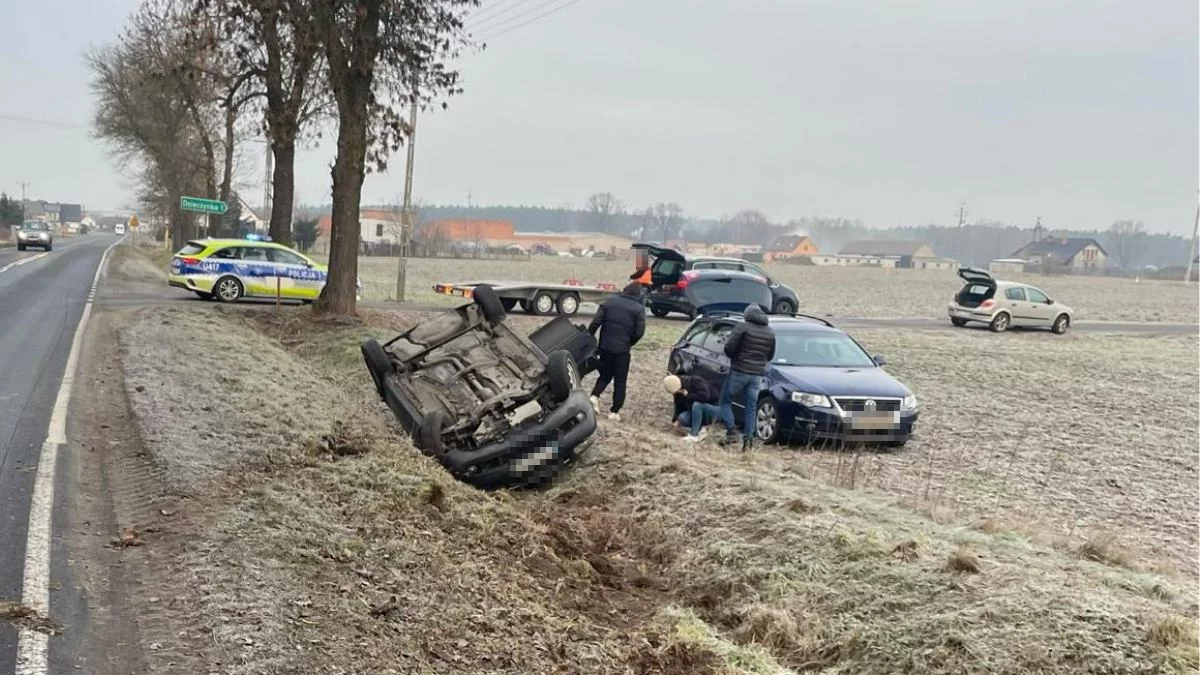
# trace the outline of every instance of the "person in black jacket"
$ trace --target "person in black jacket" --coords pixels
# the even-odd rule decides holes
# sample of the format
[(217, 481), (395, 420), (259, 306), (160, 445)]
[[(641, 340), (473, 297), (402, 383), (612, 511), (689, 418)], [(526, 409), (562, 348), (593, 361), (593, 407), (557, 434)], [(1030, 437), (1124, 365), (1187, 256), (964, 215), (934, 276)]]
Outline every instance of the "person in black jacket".
[(635, 282), (627, 285), (619, 295), (610, 298), (601, 304), (588, 329), (593, 336), (600, 331), (598, 348), (599, 360), (598, 368), (599, 376), (592, 391), (591, 400), (594, 407), (599, 411), (599, 396), (611, 382), (615, 382), (609, 419), (619, 420), (626, 393), (626, 385), (630, 362), (630, 350), (645, 334), (645, 307), (641, 299), (641, 285)]
[(702, 428), (720, 418), (720, 408), (716, 405), (719, 400), (719, 391), (711, 385), (702, 377), (683, 374), (666, 376), (664, 383), (667, 392), (674, 396), (676, 413), (673, 425), (677, 433), (686, 434), (686, 440), (693, 442), (703, 439)]
[(737, 441), (732, 404), (735, 399), (744, 404), (743, 431), (743, 450), (749, 450), (754, 437), (757, 401), (766, 367), (774, 359), (776, 342), (765, 311), (756, 304), (751, 304), (744, 312), (744, 320), (731, 333), (724, 346), (724, 351), (730, 360), (730, 370), (720, 394), (720, 405), (721, 417), (727, 429), (725, 444)]

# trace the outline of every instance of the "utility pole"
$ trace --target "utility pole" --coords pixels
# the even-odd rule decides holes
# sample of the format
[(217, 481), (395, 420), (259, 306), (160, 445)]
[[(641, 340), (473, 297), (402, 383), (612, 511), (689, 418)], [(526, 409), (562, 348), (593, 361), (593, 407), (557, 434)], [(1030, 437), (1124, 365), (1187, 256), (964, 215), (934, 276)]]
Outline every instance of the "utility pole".
[(22, 194), (22, 222), (24, 222), (26, 215), (26, 190), (29, 184), (28, 182), (20, 182), (19, 185), (21, 186)]
[(960, 203), (960, 207), (958, 211), (958, 221), (957, 226), (961, 230), (965, 223), (965, 203)]
[(470, 188), (468, 188), (467, 199), (467, 204), (468, 208), (472, 208), (472, 194)]
[(1041, 233), (1042, 229), (1040, 216), (1038, 216), (1036, 220), (1034, 231), (1034, 235), (1033, 242), (1035, 243), (1041, 240)]
[(412, 181), (415, 153), (415, 143), (417, 112), (417, 86), (414, 81), (409, 113), (409, 132), (407, 142), (407, 153), (399, 256), (398, 260), (396, 290), (396, 301), (405, 303), (406, 273), (406, 259), (409, 239), (414, 227), (411, 201), (412, 195)]
[(272, 211), (273, 167), (273, 153), (270, 145), (268, 142), (266, 150), (263, 206), (264, 212), (262, 216), (268, 222), (268, 230)]
[(1194, 227), (1194, 231), (1187, 262), (1184, 280), (1187, 284), (1191, 284), (1191, 275), (1194, 261), (1197, 255), (1197, 240), (1200, 235), (1200, 201), (1198, 201)]

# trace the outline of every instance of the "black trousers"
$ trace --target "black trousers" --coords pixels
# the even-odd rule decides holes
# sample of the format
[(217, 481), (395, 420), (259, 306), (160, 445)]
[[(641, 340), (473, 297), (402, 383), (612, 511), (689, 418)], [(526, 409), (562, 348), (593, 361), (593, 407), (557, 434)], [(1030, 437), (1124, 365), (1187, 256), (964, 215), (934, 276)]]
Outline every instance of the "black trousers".
[(611, 381), (614, 385), (611, 412), (619, 412), (624, 403), (626, 392), (626, 386), (630, 363), (630, 352), (616, 353), (600, 350), (598, 369), (599, 376), (592, 391), (592, 396), (598, 397), (607, 387)]

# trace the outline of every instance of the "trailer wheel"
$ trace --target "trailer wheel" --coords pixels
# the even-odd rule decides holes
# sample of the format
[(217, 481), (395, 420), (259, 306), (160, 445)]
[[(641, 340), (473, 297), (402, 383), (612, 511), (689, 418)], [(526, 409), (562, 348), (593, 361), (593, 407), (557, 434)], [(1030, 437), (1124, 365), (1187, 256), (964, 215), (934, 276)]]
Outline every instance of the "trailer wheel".
[(550, 293), (546, 291), (539, 291), (534, 297), (531, 306), (531, 313), (540, 316), (545, 316), (551, 314), (555, 309), (556, 302), (554, 296)]
[(508, 298), (501, 298), (501, 303), (505, 310), (505, 311), (510, 312), (517, 306), (518, 302), (516, 299)]
[(558, 315), (573, 316), (578, 312), (580, 301), (578, 295), (572, 292), (566, 292), (559, 296), (556, 304)]

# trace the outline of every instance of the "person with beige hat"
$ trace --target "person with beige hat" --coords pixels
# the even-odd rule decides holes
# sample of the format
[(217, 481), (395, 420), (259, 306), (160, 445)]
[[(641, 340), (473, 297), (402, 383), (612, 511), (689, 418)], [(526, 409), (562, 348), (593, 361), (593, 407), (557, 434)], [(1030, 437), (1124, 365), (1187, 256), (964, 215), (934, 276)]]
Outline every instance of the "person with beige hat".
[(671, 374), (664, 377), (664, 389), (675, 397), (675, 408), (678, 413), (673, 422), (675, 429), (681, 432), (686, 428), (687, 432), (684, 441), (695, 442), (704, 439), (704, 427), (720, 418), (720, 409), (717, 403), (720, 394), (703, 378), (696, 376)]

